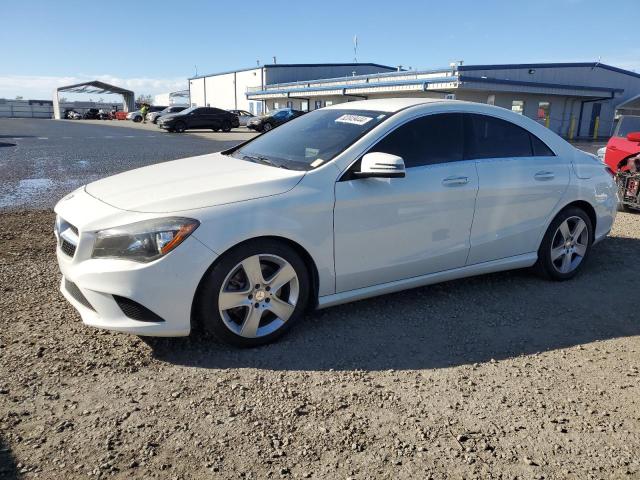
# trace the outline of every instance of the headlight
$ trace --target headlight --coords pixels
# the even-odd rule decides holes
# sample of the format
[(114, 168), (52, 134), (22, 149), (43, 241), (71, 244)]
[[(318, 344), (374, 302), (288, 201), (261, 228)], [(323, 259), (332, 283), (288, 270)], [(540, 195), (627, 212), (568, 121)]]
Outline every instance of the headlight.
[(200, 224), (197, 220), (179, 217), (171, 217), (139, 222), (97, 232), (92, 254), (92, 258), (115, 258), (126, 259), (141, 262), (149, 262), (164, 256), (183, 242)]

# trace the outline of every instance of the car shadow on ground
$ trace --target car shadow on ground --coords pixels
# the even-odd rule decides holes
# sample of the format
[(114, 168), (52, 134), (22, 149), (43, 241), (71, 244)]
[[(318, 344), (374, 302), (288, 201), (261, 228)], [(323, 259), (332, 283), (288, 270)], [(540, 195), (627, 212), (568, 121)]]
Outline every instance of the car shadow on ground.
[(174, 339), (146, 339), (157, 359), (174, 364), (204, 368), (254, 368), (276, 370), (363, 370), (368, 371), (442, 368), (464, 364), (478, 363), (574, 346), (597, 341), (640, 334), (640, 324), (634, 298), (640, 269), (640, 239), (613, 237), (595, 247), (581, 274), (568, 282), (552, 282), (537, 277), (529, 270), (504, 272), (414, 289), (311, 313), (277, 343), (254, 349), (241, 350), (213, 343), (197, 336)]
[(22, 478), (19, 472), (17, 467), (17, 463), (11, 451), (6, 443), (0, 435), (0, 479), (7, 480), (16, 480)]

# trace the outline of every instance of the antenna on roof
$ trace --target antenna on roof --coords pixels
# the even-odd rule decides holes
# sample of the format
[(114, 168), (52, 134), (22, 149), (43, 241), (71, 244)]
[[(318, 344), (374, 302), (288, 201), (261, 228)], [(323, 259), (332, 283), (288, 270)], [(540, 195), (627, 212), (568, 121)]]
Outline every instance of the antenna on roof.
[(256, 61), (258, 68), (260, 65), (260, 61), (258, 58)]
[(276, 56), (273, 56), (273, 63), (276, 64), (277, 64), (277, 60)]
[(199, 76), (198, 75), (197, 65), (194, 65), (195, 71), (195, 77)]
[(358, 62), (357, 57), (358, 44), (358, 40), (357, 35), (354, 35), (353, 40), (354, 58), (354, 63), (356, 63)]
[(598, 67), (601, 62), (601, 56), (599, 56), (597, 62), (592, 66), (591, 70), (593, 70), (597, 67)]

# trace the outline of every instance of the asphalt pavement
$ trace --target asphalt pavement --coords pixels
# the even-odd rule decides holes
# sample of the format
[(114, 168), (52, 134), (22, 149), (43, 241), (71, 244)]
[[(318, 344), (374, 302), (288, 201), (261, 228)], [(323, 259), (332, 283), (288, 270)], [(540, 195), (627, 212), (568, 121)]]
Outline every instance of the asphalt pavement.
[(83, 184), (127, 170), (160, 162), (221, 151), (243, 141), (244, 136), (233, 132), (228, 134), (211, 132), (196, 134), (171, 134), (154, 127), (123, 126), (115, 122), (58, 121), (43, 119), (0, 119), (0, 209), (29, 208), (52, 208), (58, 199)]

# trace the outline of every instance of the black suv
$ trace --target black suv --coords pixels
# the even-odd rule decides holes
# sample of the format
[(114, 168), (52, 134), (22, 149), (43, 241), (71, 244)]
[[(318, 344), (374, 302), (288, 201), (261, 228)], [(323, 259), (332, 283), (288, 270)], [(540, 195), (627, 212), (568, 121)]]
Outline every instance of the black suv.
[(239, 120), (238, 116), (227, 111), (221, 109), (210, 107), (192, 107), (177, 113), (165, 115), (159, 118), (157, 123), (160, 127), (169, 131), (181, 133), (188, 129), (211, 129), (216, 132), (220, 130), (227, 132), (239, 126)]

